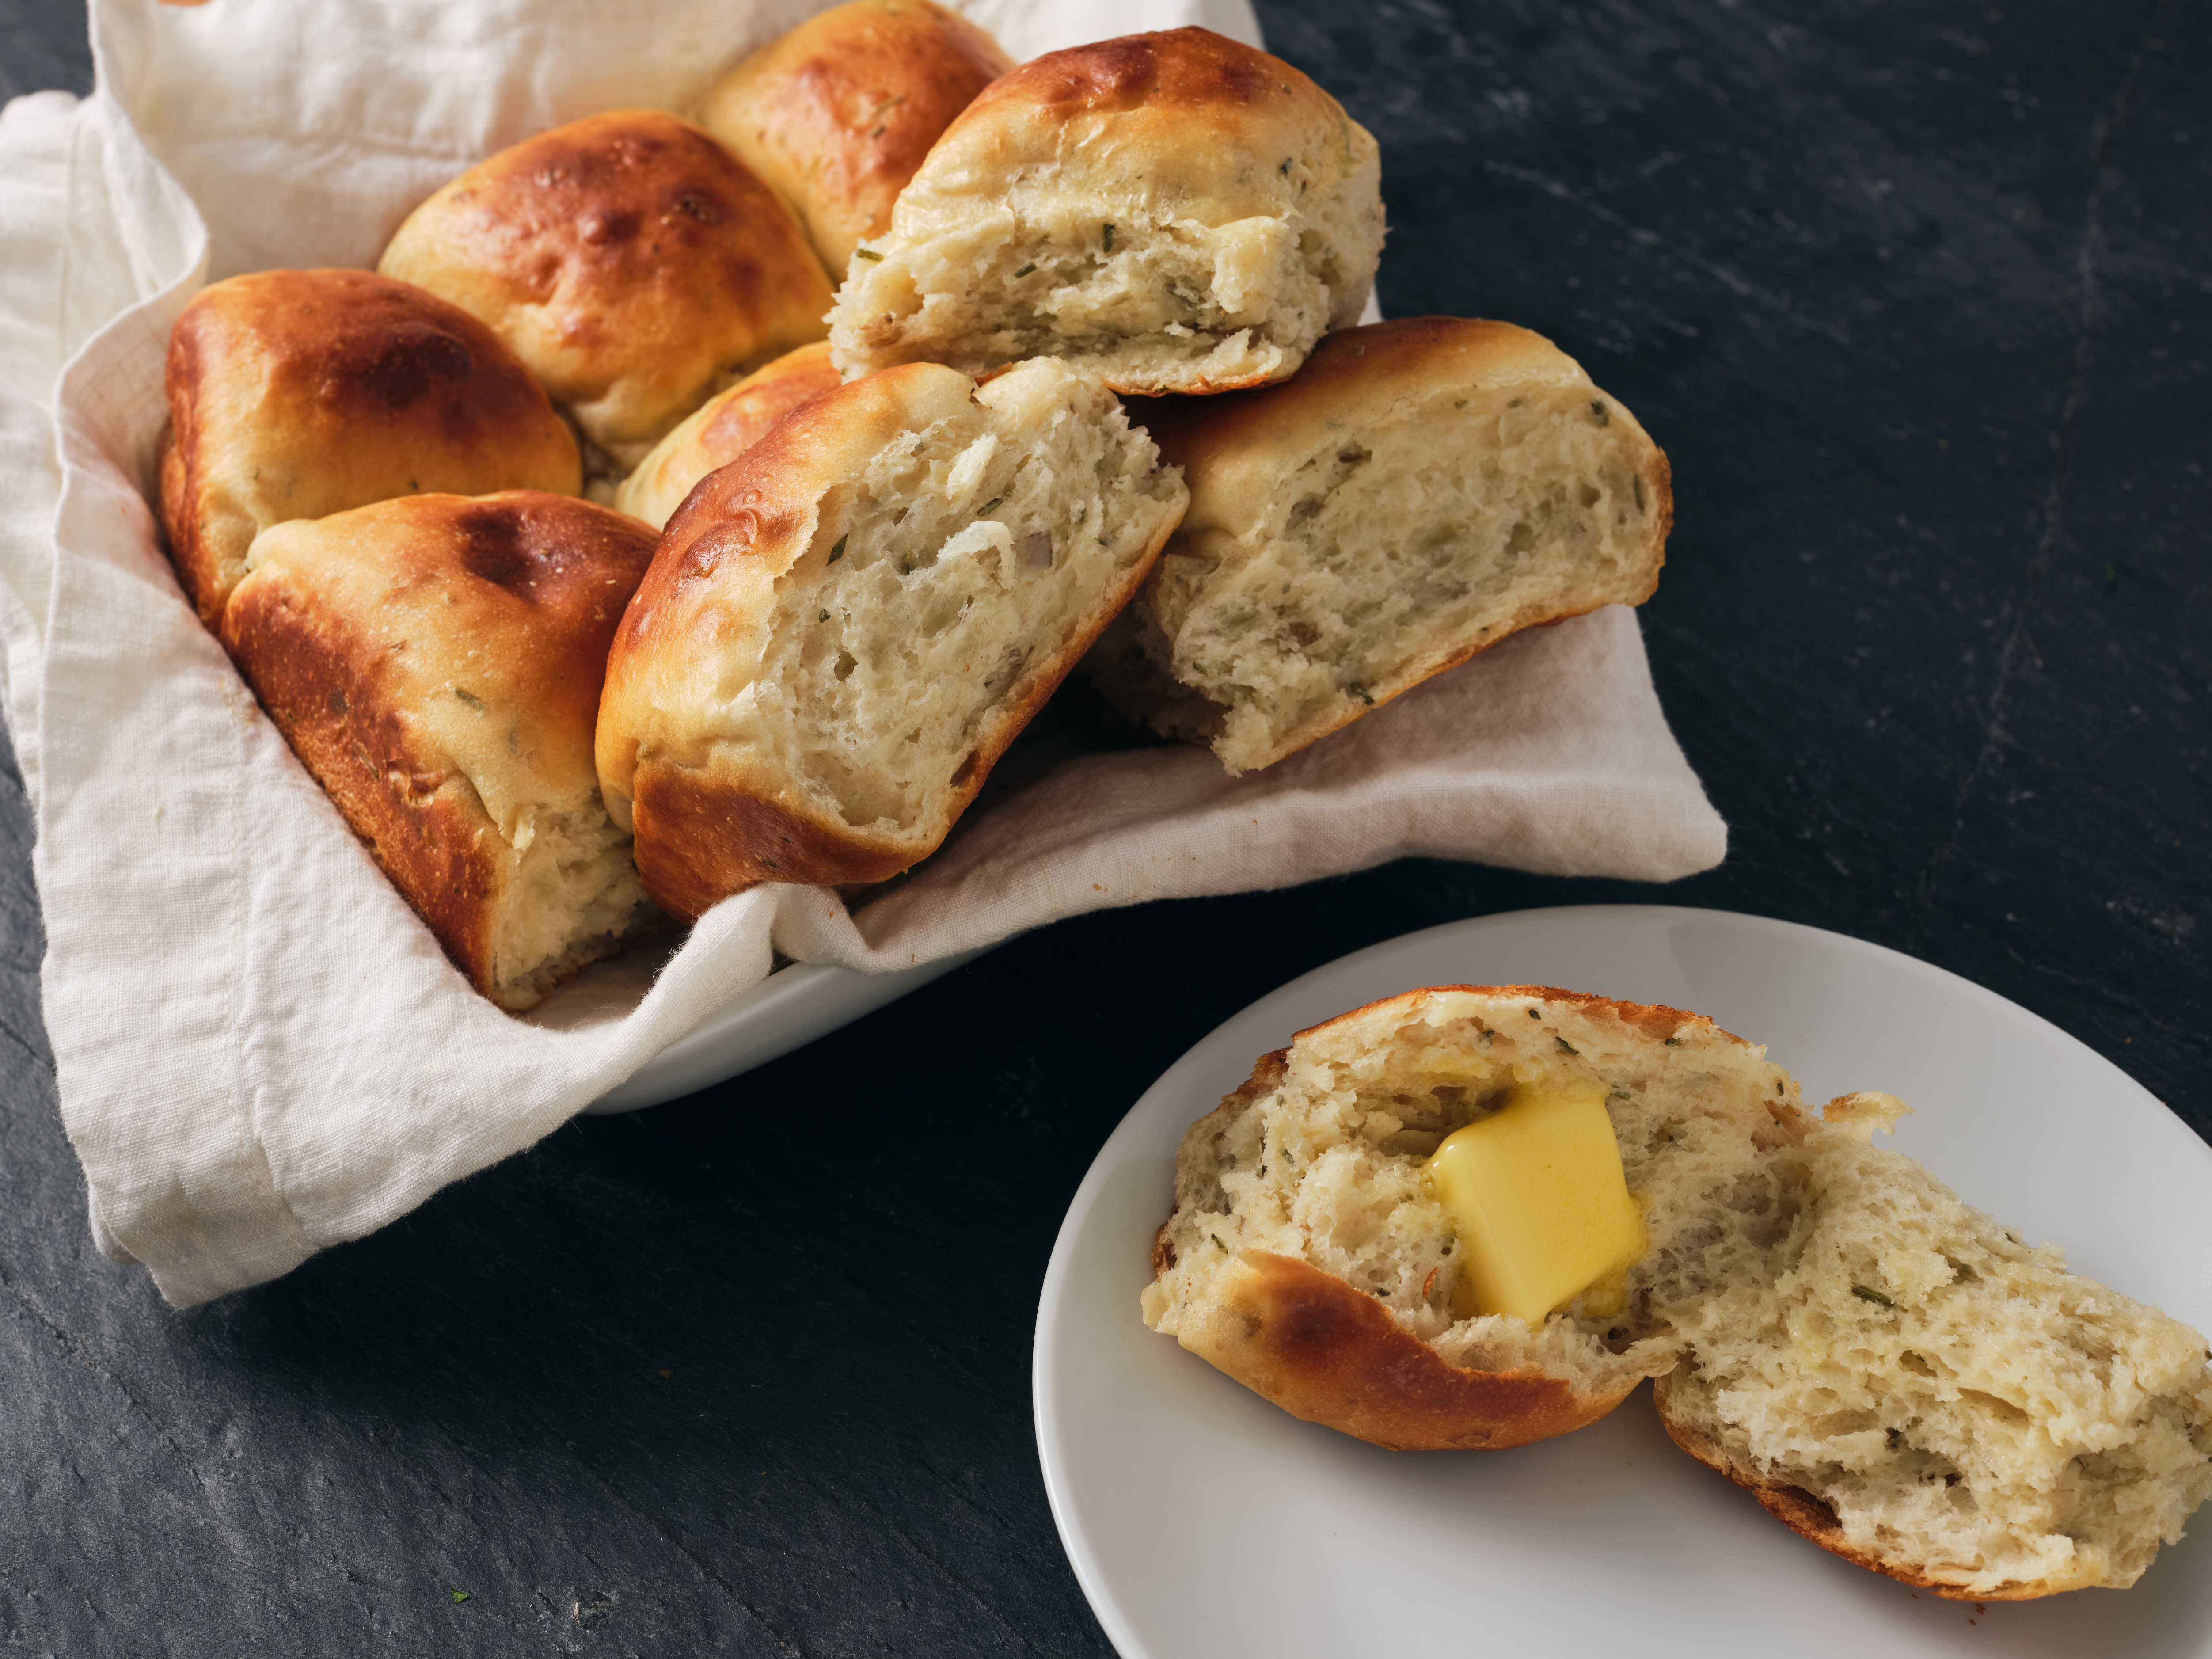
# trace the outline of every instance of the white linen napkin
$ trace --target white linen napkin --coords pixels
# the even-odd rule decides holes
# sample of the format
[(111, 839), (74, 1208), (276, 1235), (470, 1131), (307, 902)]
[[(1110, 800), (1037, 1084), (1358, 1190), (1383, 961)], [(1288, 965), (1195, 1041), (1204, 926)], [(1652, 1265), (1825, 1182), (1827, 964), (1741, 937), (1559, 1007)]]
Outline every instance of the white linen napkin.
[[(828, 890), (764, 887), (717, 906), (634, 1001), (580, 995), (538, 1020), (512, 1019), (471, 992), (299, 764), (177, 592), (149, 509), (168, 327), (204, 281), (257, 267), (371, 264), (404, 211), (465, 164), (538, 130), (601, 108), (685, 106), (723, 65), (817, 7), (806, 0), (660, 0), (648, 18), (586, 0), (216, 1), (188, 10), (143, 0), (94, 0), (100, 88), (87, 100), (41, 94), (0, 111), (0, 699), (38, 817), (34, 869), (48, 934), (42, 987), (64, 1123), (86, 1170), (94, 1237), (112, 1259), (143, 1262), (171, 1303), (186, 1306), (284, 1273), (320, 1248), (373, 1231), (453, 1181), (532, 1144), (770, 970), (773, 952), (873, 972), (943, 957), (1065, 915), (1149, 899), (1279, 887), (1418, 852), (1548, 872), (1671, 880), (1718, 862), (1726, 833), (1664, 724), (1632, 612), (1615, 609), (1510, 640), (1273, 769), (1232, 781), (1200, 750), (1153, 747), (1072, 759), (971, 818), (941, 854), (856, 917)], [(1112, 33), (1196, 21), (1256, 41), (1246, 0), (975, 0), (966, 7), (1018, 57)]]

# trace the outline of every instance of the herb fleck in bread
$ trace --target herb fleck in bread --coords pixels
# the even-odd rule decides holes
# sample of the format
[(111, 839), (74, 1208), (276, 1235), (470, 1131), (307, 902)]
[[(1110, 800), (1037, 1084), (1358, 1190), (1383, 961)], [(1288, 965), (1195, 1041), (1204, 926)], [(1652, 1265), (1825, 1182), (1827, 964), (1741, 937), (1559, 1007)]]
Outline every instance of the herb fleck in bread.
[[(1394, 1448), (1504, 1447), (1568, 1431), (1605, 1413), (1648, 1374), (1669, 1434), (1812, 1540), (1862, 1565), (1957, 1598), (2022, 1599), (2094, 1584), (2130, 1584), (2212, 1488), (2212, 1373), (2203, 1338), (2178, 1322), (2067, 1271), (2055, 1249), (2030, 1249), (1901, 1155), (1869, 1145), (1903, 1107), (1886, 1096), (1846, 1096), (1810, 1119), (1792, 1080), (1757, 1051), (1695, 1016), (1534, 988), (1448, 987), (1406, 994), (1302, 1033), (1188, 1134), (1178, 1158), (1175, 1208), (1156, 1239), (1146, 1321), (1297, 1415)], [(1603, 1083), (1629, 1189), (1643, 1209), (1650, 1249), (1631, 1269), (1621, 1312), (1597, 1313), (1596, 1286), (1536, 1327), (1504, 1315), (1459, 1319), (1450, 1310), (1458, 1242), (1451, 1219), (1425, 1188), (1420, 1165), (1448, 1132), (1493, 1109), (1510, 1086)]]

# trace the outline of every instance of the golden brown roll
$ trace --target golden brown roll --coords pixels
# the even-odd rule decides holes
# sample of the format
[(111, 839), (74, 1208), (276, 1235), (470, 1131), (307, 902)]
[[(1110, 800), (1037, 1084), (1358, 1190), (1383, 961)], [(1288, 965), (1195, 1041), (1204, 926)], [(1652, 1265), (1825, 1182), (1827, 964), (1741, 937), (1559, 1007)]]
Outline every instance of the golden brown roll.
[(354, 270), (273, 270), (232, 277), (200, 291), (173, 325), (165, 368), (170, 425), (161, 461), (161, 509), (176, 573), (204, 623), (214, 629), (257, 533), (283, 520), (319, 517), (392, 496), (441, 490), (473, 495), (521, 487), (575, 495), (581, 486), (576, 445), (529, 371), (484, 324), (443, 300), (404, 283)]
[(1395, 320), (1328, 335), (1291, 381), (1218, 398), (1159, 400), (1133, 411), (1185, 472), (1192, 507), (1129, 614), (1092, 665), (1093, 677), (1126, 711), (1164, 732), (1209, 745), (1231, 774), (1267, 766), (1516, 632), (1613, 603), (1638, 605), (1656, 590), (1673, 514), (1667, 459), (1630, 413), (1547, 339), (1507, 323), (1436, 317)]
[(1068, 366), (1041, 358), (981, 386), (940, 365), (907, 364), (804, 404), (737, 461), (708, 476), (676, 514), (611, 650), (597, 739), (599, 775), (611, 817), (635, 830), (639, 868), (652, 895), (676, 915), (694, 918), (723, 896), (763, 881), (841, 884), (884, 880), (934, 851), (1005, 749), (1140, 580), (1181, 513), (1185, 492), (1109, 392)]
[(263, 534), (222, 619), (222, 640), (289, 743), (473, 987), (507, 1009), (522, 1010), (589, 963), (611, 953), (647, 908), (625, 833), (610, 823), (599, 793), (591, 748), (608, 642), (656, 546), (653, 532), (624, 515), (575, 498), (519, 490), (475, 499), (444, 495), (397, 499), (315, 520), (289, 521)]
[(529, 366), (590, 439), (626, 471), (717, 387), (799, 344), (823, 337), (830, 290), (800, 228), (776, 193), (712, 137), (670, 114), (626, 110), (576, 120), (515, 145), (471, 168), (418, 206), (388, 245), (378, 269), (442, 295), (488, 323)]
[(660, 441), (620, 487), (614, 503), (618, 508), (659, 528), (701, 478), (740, 456), (796, 406), (842, 384), (825, 342), (816, 342), (775, 360), (714, 397)]
[(854, 0), (819, 14), (744, 59), (717, 82), (700, 106), (700, 121), (790, 202), (833, 280), (843, 277), (855, 245), (889, 228), (893, 203), (945, 127), (992, 81), (1014, 66), (989, 33), (930, 0)]
[(906, 361), (938, 361), (976, 375), (1031, 356), (1058, 356), (1082, 363), (1118, 392), (1201, 393), (1289, 377), (1326, 328), (1354, 321), (1367, 301), (1384, 234), (1376, 142), (1323, 89), (1283, 61), (1198, 27), (1126, 37), (1044, 55), (991, 84), (948, 128), (896, 202), (890, 231), (857, 252), (840, 294), (830, 338), (848, 376)]

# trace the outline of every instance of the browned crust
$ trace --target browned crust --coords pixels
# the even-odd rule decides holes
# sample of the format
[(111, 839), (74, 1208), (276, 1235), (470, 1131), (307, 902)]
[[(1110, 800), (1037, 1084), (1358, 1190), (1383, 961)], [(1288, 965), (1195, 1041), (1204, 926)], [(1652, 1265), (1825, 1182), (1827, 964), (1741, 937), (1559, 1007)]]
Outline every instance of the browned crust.
[(1566, 1382), (1533, 1366), (1494, 1374), (1452, 1365), (1404, 1328), (1374, 1299), (1304, 1261), (1249, 1249), (1238, 1252), (1224, 1293), (1197, 1331), (1182, 1334), (1182, 1345), (1291, 1413), (1394, 1450), (1504, 1449), (1566, 1433), (1604, 1416), (1633, 1390), (1634, 1380), (1612, 1395), (1578, 1396)]
[(1125, 113), (1144, 108), (1233, 112), (1291, 108), (1304, 118), (1340, 118), (1340, 106), (1310, 77), (1279, 58), (1200, 27), (1188, 26), (1173, 30), (1123, 35), (1041, 55), (997, 80), (974, 99), (957, 125), (1003, 121), (1066, 124), (1080, 116)]
[(398, 495), (444, 491), (472, 495), (522, 487), (574, 493), (581, 487), (576, 447), (532, 374), (488, 326), (459, 307), (412, 285), (362, 270), (271, 270), (233, 277), (202, 290), (181, 312), (171, 334), (164, 373), (171, 424), (161, 461), (161, 508), (178, 578), (204, 624), (215, 628), (254, 532), (282, 520), (319, 517)]
[[(1246, 390), (1216, 386), (1205, 390), (1236, 393), (1215, 398), (1164, 397), (1132, 403), (1131, 417), (1147, 428), (1166, 459), (1196, 479), (1211, 459), (1267, 437), (1289, 418), (1339, 404), (1379, 383), (1417, 382), (1432, 373), (1440, 357), (1480, 358), (1486, 380), (1510, 375), (1518, 363), (1549, 370), (1562, 360), (1552, 343), (1514, 325), (1486, 319), (1424, 315), (1344, 329), (1322, 337), (1294, 378)], [(1431, 657), (1407, 663), (1388, 679), (1369, 685), (1364, 703), (1347, 699), (1326, 721), (1308, 727), (1265, 764), (1273, 764), (1344, 728), (1419, 685), (1522, 632), (1561, 623), (1615, 603), (1640, 606), (1656, 591), (1674, 518), (1670, 463), (1655, 442), (1640, 476), (1655, 504), (1654, 557), (1641, 588), (1604, 593), (1583, 605), (1520, 616), (1458, 641)], [(1207, 688), (1176, 680), (1162, 667), (1161, 678), (1188, 694), (1206, 698)]]
[(810, 884), (878, 882), (899, 873), (914, 860), (896, 849), (886, 850), (816, 812), (763, 799), (714, 775), (645, 762), (638, 767), (632, 811), (640, 876), (659, 905), (684, 921), (695, 921), (722, 897), (765, 882), (781, 881)]
[(287, 584), (245, 585), (222, 617), (222, 639), (259, 701), (301, 762), (460, 971), (482, 994), (492, 992), (494, 915), (505, 847), (467, 782), (416, 747), (403, 711), (392, 703), (381, 683), (380, 653), (353, 622), (325, 613)]
[[(518, 490), (480, 500), (444, 495), (395, 499), (294, 528), (325, 542), (349, 538), (330, 556), (373, 568), (368, 580), (344, 585), (349, 599), (334, 598), (335, 576), (316, 581), (280, 561), (264, 565), (240, 584), (222, 618), (221, 639), (278, 729), (453, 961), (479, 992), (493, 997), (496, 924), (514, 857), (473, 787), (422, 715), (421, 681), (477, 650), (514, 665), (538, 742), (573, 752), (570, 767), (587, 777), (593, 721), (608, 646), (629, 592), (648, 565), (656, 541), (647, 527), (588, 501)], [(441, 598), (456, 636), (431, 641), (414, 636), (407, 617)]]
[(379, 268), (439, 292), (490, 324), (599, 441), (611, 448), (651, 443), (705, 399), (720, 375), (748, 370), (824, 332), (831, 289), (798, 223), (776, 193), (711, 136), (663, 112), (628, 109), (586, 118), (538, 135), (481, 162), (423, 202), (395, 235)]
[(701, 479), (745, 453), (796, 408), (836, 390), (842, 382), (825, 343), (817, 341), (774, 360), (710, 401), (641, 464), (638, 475), (623, 485), (619, 505), (650, 520), (667, 521)]
[(747, 58), (718, 82), (702, 106), (702, 123), (791, 201), (833, 280), (842, 276), (852, 246), (888, 229), (894, 201), (948, 125), (993, 81), (1013, 68), (1012, 61), (985, 30), (929, 0), (858, 0), (817, 15)]
[(1653, 1401), (1662, 1425), (1674, 1444), (1752, 1494), (1763, 1508), (1799, 1535), (1850, 1563), (1950, 1600), (1974, 1601), (2037, 1600), (2068, 1587), (2011, 1580), (1992, 1589), (1973, 1589), (1932, 1577), (1918, 1565), (1890, 1559), (1850, 1545), (1832, 1509), (1812, 1491), (1762, 1476), (1711, 1437), (1678, 1419), (1669, 1407), (1678, 1382), (1673, 1375), (1655, 1379)]
[(793, 410), (813, 398), (836, 390), (842, 381), (830, 357), (827, 343), (817, 342), (779, 359), (733, 388), (700, 430), (698, 444), (707, 471), (718, 470), (746, 452)]

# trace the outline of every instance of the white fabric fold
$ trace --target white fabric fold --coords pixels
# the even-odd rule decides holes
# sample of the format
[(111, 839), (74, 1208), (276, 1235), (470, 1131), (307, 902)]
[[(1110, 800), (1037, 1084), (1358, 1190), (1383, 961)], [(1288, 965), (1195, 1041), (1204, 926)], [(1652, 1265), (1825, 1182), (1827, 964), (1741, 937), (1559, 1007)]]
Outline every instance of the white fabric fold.
[[(65, 1125), (85, 1168), (94, 1231), (107, 1255), (144, 1262), (168, 1300), (185, 1306), (269, 1278), (400, 1216), (442, 1186), (530, 1146), (769, 973), (775, 952), (870, 973), (942, 958), (1082, 911), (1160, 898), (1279, 887), (1417, 853), (1551, 872), (1670, 880), (1719, 861), (1726, 832), (1665, 726), (1632, 614), (1615, 608), (1510, 641), (1274, 769), (1236, 781), (1198, 750), (1149, 747), (1071, 759), (964, 823), (944, 851), (855, 917), (827, 890), (763, 888), (718, 906), (649, 981), (611, 998), (584, 980), (531, 1021), (510, 1018), (471, 992), (287, 748), (176, 590), (150, 509), (167, 331), (182, 304), (210, 277), (273, 264), (367, 264), (411, 204), (470, 160), (559, 119), (629, 103), (681, 108), (721, 65), (814, 8), (811, 0), (664, 0), (649, 31), (589, 0), (231, 1), (198, 9), (95, 0), (100, 91), (84, 101), (45, 94), (0, 111), (0, 701), (38, 816), (34, 866), (49, 939), (42, 984)], [(981, 0), (969, 8), (1020, 55), (1123, 30), (1195, 20), (1256, 39), (1244, 0), (1151, 0), (1143, 7)]]

